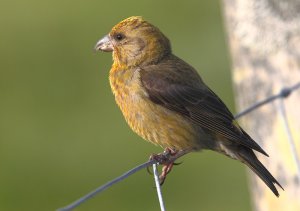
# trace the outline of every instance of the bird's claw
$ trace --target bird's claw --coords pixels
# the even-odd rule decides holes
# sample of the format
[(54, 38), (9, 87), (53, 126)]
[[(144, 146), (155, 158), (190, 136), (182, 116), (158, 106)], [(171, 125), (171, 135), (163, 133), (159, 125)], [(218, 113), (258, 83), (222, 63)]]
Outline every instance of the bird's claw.
[[(172, 170), (173, 165), (178, 165), (181, 163), (174, 163), (174, 162), (178, 157), (176, 156), (178, 151), (168, 148), (166, 148), (164, 152), (159, 154), (153, 154), (150, 156), (150, 160), (154, 160), (158, 163), (162, 165), (163, 165), (162, 170), (162, 172), (159, 177), (160, 181), (160, 185), (163, 185), (164, 182), (168, 173)], [(150, 170), (148, 167), (147, 169), (150, 174)]]
[(152, 173), (150, 166), (146, 166), (148, 167), (146, 168), (148, 173), (151, 175), (153, 175), (153, 171)]

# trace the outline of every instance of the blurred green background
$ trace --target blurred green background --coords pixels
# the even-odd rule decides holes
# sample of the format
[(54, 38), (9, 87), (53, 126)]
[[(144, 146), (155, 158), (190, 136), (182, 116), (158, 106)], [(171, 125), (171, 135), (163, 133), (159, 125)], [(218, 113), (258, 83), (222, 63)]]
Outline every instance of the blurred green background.
[[(115, 103), (108, 83), (108, 74), (112, 61), (110, 53), (94, 53), (93, 48), (97, 40), (109, 32), (112, 26), (128, 16), (140, 15), (161, 29), (171, 39), (174, 53), (185, 60), (196, 68), (210, 87), (222, 98), (232, 111), (234, 110), (229, 62), (220, 1), (140, 1), (104, 1), (94, 0), (80, 1), (62, 0), (42, 1), (38, 0), (16, 1), (1, 0), (0, 15), (1, 30), (0, 39), (0, 199), (0, 211), (27, 211), (54, 210), (69, 203), (93, 189), (148, 159), (150, 153), (159, 153), (163, 150), (142, 140), (129, 129)], [(250, 206), (245, 167), (237, 162), (212, 152), (203, 152), (188, 155), (182, 158), (183, 164), (175, 167), (162, 188), (167, 210), (177, 211), (184, 210), (250, 210)], [(82, 205), (75, 210), (160, 210), (153, 179), (146, 170), (142, 170)]]

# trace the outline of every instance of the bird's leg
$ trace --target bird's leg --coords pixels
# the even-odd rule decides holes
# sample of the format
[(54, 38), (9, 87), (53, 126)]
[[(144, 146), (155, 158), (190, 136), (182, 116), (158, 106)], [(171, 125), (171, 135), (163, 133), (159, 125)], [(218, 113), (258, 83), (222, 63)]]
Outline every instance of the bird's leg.
[(169, 164), (164, 164), (162, 170), (162, 172), (159, 177), (160, 183), (160, 185), (164, 185), (163, 184), (166, 178), (167, 174), (169, 174), (173, 167), (173, 163), (167, 163)]
[(154, 160), (158, 162), (159, 164), (163, 165), (162, 172), (159, 177), (160, 181), (160, 185), (162, 185), (164, 182), (168, 173), (172, 170), (173, 165), (177, 165), (174, 161), (185, 154), (189, 152), (191, 150), (180, 150), (178, 151), (170, 148), (166, 148), (163, 153), (158, 154), (154, 154), (150, 156), (150, 160)]

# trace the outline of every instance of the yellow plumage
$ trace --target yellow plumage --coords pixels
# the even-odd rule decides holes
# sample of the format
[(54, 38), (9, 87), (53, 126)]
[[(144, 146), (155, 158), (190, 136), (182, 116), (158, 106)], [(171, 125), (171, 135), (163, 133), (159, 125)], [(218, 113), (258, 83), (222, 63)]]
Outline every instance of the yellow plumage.
[(197, 141), (195, 138), (197, 135), (195, 129), (191, 127), (190, 122), (174, 112), (166, 109), (150, 101), (147, 93), (141, 85), (140, 78), (140, 73), (134, 69), (124, 69), (114, 64), (109, 74), (110, 84), (117, 103), (121, 110), (128, 124), (138, 135), (151, 142), (164, 148), (168, 147), (180, 150), (185, 149), (190, 149), (195, 148)]

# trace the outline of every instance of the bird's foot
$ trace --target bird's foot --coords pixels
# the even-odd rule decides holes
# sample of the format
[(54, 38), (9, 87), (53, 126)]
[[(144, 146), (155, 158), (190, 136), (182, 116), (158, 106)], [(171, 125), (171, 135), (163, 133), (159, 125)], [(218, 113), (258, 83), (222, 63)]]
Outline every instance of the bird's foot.
[[(150, 156), (150, 160), (154, 160), (158, 163), (162, 165), (163, 165), (162, 170), (162, 172), (159, 177), (160, 181), (160, 185), (163, 185), (164, 182), (168, 173), (170, 173), (174, 165), (178, 165), (181, 163), (174, 163), (175, 160), (180, 157), (187, 153), (183, 150), (179, 151), (170, 148), (166, 148), (164, 152), (163, 153), (155, 154), (154, 154)], [(149, 173), (149, 168), (148, 171)]]

